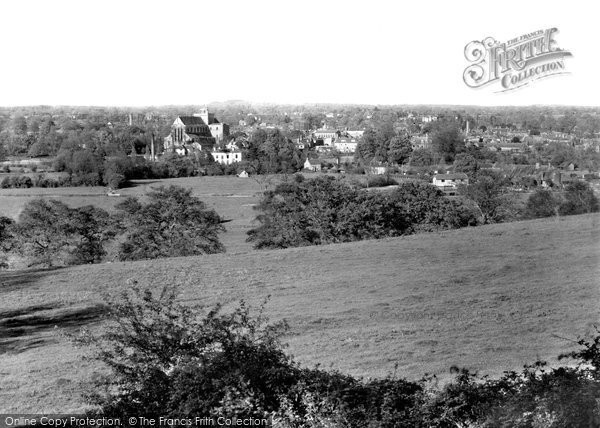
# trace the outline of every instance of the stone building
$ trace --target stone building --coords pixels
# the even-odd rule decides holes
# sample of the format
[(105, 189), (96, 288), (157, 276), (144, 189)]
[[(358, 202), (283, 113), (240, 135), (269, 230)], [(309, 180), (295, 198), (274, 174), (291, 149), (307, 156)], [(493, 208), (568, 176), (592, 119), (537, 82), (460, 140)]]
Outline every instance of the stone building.
[(216, 143), (229, 135), (229, 128), (226, 124), (220, 123), (206, 108), (199, 111), (201, 112), (188, 116), (178, 116), (171, 127), (171, 132), (164, 140), (164, 146), (165, 152), (175, 152), (182, 155), (186, 155), (195, 150), (212, 151)]

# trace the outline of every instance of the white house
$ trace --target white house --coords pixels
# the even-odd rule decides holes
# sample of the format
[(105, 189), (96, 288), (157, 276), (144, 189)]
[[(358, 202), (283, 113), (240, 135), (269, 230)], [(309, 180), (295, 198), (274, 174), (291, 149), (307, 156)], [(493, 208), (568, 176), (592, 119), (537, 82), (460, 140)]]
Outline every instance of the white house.
[(214, 159), (218, 163), (228, 165), (234, 163), (242, 161), (242, 152), (217, 152), (213, 151), (211, 153)]
[(442, 188), (455, 188), (459, 185), (465, 185), (469, 184), (468, 176), (463, 173), (447, 173), (445, 174), (435, 174), (433, 178), (433, 185)]
[(332, 130), (320, 129), (322, 130), (318, 130), (313, 133), (315, 139), (319, 139), (333, 141), (337, 136), (337, 131), (333, 130)]
[(355, 153), (358, 141), (354, 138), (341, 137), (334, 142), (334, 148), (340, 152), (345, 153)]
[(307, 158), (303, 166), (304, 166), (304, 169), (315, 172), (321, 170), (321, 166), (320, 162), (315, 160), (313, 162), (315, 163), (311, 163), (309, 159)]

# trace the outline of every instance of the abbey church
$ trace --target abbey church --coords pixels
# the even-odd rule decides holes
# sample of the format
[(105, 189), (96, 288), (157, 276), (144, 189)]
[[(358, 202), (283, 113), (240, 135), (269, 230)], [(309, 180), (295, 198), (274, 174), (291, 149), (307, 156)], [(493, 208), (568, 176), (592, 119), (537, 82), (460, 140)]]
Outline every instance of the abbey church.
[(206, 107), (198, 113), (188, 116), (178, 116), (171, 127), (171, 133), (164, 140), (164, 146), (165, 152), (175, 152), (181, 155), (186, 155), (195, 150), (208, 151), (212, 151), (216, 143), (221, 141), (229, 135), (229, 125), (221, 123), (214, 117), (214, 114), (209, 112)]

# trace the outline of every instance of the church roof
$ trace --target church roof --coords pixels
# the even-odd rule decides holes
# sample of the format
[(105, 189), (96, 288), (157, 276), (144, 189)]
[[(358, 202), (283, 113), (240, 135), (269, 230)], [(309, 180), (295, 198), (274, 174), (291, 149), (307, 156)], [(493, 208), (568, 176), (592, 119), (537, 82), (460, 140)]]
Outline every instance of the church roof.
[(179, 118), (186, 126), (191, 125), (205, 125), (205, 123), (202, 119), (201, 117), (195, 116), (179, 116)]

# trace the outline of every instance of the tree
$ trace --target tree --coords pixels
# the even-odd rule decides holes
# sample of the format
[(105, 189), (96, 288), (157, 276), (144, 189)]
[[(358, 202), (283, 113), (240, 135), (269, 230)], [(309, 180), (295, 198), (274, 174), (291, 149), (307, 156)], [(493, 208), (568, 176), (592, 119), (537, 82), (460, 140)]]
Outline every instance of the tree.
[(550, 190), (538, 189), (530, 195), (526, 203), (525, 212), (526, 217), (531, 218), (536, 218), (549, 217), (557, 214), (557, 209), (560, 202), (553, 194)]
[(13, 234), (14, 222), (11, 218), (0, 216), (0, 268), (4, 268), (9, 267), (4, 253), (9, 251), (12, 247), (14, 237)]
[(564, 201), (559, 208), (559, 213), (562, 215), (568, 215), (598, 212), (600, 208), (598, 199), (594, 194), (593, 190), (587, 182), (578, 181), (568, 185), (565, 189), (564, 196)]
[(14, 222), (11, 218), (0, 216), (0, 245), (2, 245), (10, 239), (11, 235), (11, 227), (13, 226)]
[(412, 145), (410, 139), (410, 137), (406, 134), (402, 135), (396, 135), (390, 139), (387, 153), (388, 157), (388, 162), (397, 164), (401, 165), (407, 160), (408, 160), (412, 152)]
[(148, 202), (144, 204), (134, 197), (128, 198), (116, 207), (120, 212), (117, 216), (120, 230), (125, 231), (126, 235), (125, 240), (120, 247), (119, 256), (120, 260), (134, 260), (196, 255), (223, 252), (224, 248), (218, 238), (218, 234), (224, 230), (221, 219), (215, 211), (207, 208), (203, 201), (192, 195), (191, 190), (175, 186), (166, 187), (162, 186), (152, 190), (147, 196)]
[(474, 180), (479, 170), (479, 166), (478, 161), (470, 154), (464, 153), (460, 153), (456, 155), (454, 163), (454, 168), (455, 172), (461, 172), (466, 173), (470, 180)]
[(512, 203), (504, 193), (503, 180), (498, 174), (490, 173), (484, 174), (479, 174), (474, 182), (464, 186), (459, 186), (459, 193), (476, 204), (481, 214), (481, 220), (482, 224), (501, 222), (508, 216)]
[(0, 162), (5, 160), (7, 156), (7, 151), (2, 142), (1, 140), (0, 143)]
[(40, 137), (35, 143), (31, 145), (28, 152), (28, 156), (33, 157), (38, 157), (47, 156), (50, 154), (51, 150), (47, 142), (45, 137)]
[(464, 151), (464, 143), (460, 128), (458, 123), (449, 121), (437, 121), (432, 132), (432, 145), (435, 151), (443, 157), (446, 162), (452, 162), (454, 159), (457, 153)]
[(109, 221), (109, 216), (104, 210), (90, 206), (72, 209), (62, 202), (55, 200), (47, 200), (39, 198), (27, 203), (20, 215), (15, 230), (19, 253), (31, 258), (32, 264), (39, 264), (49, 266), (64, 264), (71, 264), (94, 263), (100, 261), (104, 253), (103, 242), (114, 235), (108, 231)]
[(67, 232), (71, 232), (74, 237), (74, 247), (70, 252), (69, 264), (87, 264), (100, 262), (106, 254), (103, 243), (115, 236), (115, 231), (112, 226), (109, 214), (103, 210), (89, 205), (83, 207), (70, 210), (69, 221), (70, 228)]
[(362, 136), (358, 143), (356, 148), (356, 152), (355, 157), (361, 160), (367, 161), (373, 158), (377, 152), (377, 137), (376, 132), (372, 129), (367, 129)]
[(13, 118), (12, 123), (12, 128), (13, 132), (17, 134), (24, 135), (27, 133), (27, 122), (25, 117), (21, 115), (18, 115)]
[(71, 243), (68, 239), (69, 219), (69, 209), (67, 205), (54, 199), (48, 200), (39, 198), (27, 203), (19, 217), (16, 231), (19, 238), (19, 251), (32, 259), (32, 264), (39, 264), (51, 266), (65, 260), (65, 249)]
[(410, 164), (413, 166), (429, 166), (433, 165), (434, 161), (434, 155), (432, 151), (428, 149), (417, 149), (413, 151), (410, 159)]

